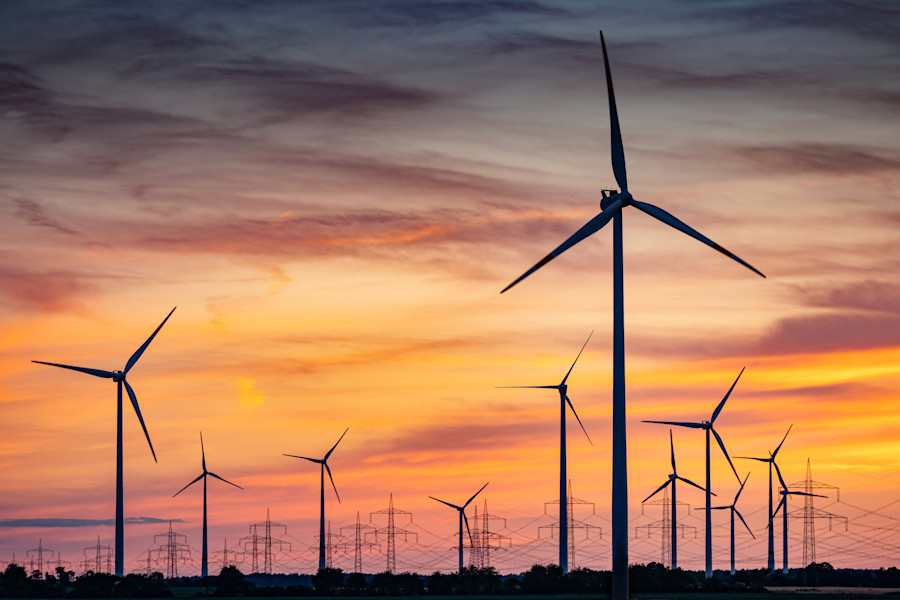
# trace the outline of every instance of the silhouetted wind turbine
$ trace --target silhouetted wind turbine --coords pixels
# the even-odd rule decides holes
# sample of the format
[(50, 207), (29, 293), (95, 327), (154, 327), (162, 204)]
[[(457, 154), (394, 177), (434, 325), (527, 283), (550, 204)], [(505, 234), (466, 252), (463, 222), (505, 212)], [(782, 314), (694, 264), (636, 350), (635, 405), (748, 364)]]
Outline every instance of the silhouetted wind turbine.
[(203, 508), (202, 531), (201, 577), (205, 579), (208, 575), (208, 554), (207, 531), (207, 476), (211, 476), (233, 486), (243, 490), (242, 487), (227, 480), (207, 470), (205, 458), (205, 451), (201, 431), (200, 435), (202, 460), (202, 473), (195, 479), (178, 491), (173, 497), (178, 495), (192, 485), (203, 478)]
[(461, 506), (455, 505), (432, 496), (430, 498), (457, 510), (459, 514), (459, 544), (458, 548), (459, 566), (460, 573), (463, 568), (463, 523), (464, 523), (470, 539), (471, 544), (472, 538), (467, 518), (465, 514), (465, 509), (488, 484), (488, 482), (480, 489), (468, 500)]
[(741, 482), (721, 438), (714, 428), (714, 422), (722, 410), (726, 402), (743, 372), (743, 368), (729, 390), (714, 411), (709, 421), (689, 422), (643, 421), (647, 423), (664, 424), (705, 430), (706, 440), (706, 522), (705, 548), (706, 570), (705, 575), (708, 580), (713, 575), (712, 562), (712, 540), (710, 488), (711, 484), (710, 469), (710, 432), (714, 435), (718, 444), (733, 470), (738, 481)]
[(73, 370), (102, 378), (111, 379), (117, 383), (117, 470), (116, 493), (115, 575), (120, 577), (124, 575), (124, 518), (123, 495), (123, 455), (122, 442), (123, 436), (122, 413), (122, 391), (124, 387), (131, 401), (134, 410), (139, 420), (155, 462), (157, 462), (156, 456), (133, 389), (126, 379), (127, 374), (133, 367), (176, 308), (173, 308), (163, 321), (150, 336), (132, 355), (122, 371), (109, 371), (38, 361), (31, 362)]
[(559, 563), (564, 573), (568, 573), (568, 529), (567, 490), (566, 486), (567, 476), (566, 443), (566, 405), (567, 403), (592, 446), (591, 440), (577, 414), (572, 403), (567, 394), (567, 387), (566, 382), (592, 334), (592, 331), (560, 384), (556, 385), (534, 386), (497, 386), (501, 388), (557, 389), (559, 393), (560, 399), (560, 466), (559, 535)]
[(635, 200), (628, 190), (623, 143), (619, 125), (611, 75), (605, 43), (601, 30), (600, 34), (609, 98), (612, 166), (615, 178), (621, 190), (608, 196), (603, 192), (601, 212), (502, 291), (506, 291), (573, 246), (598, 231), (609, 222), (613, 221), (613, 397), (612, 567), (612, 596), (614, 600), (628, 599), (628, 569), (627, 466), (625, 392), (624, 342), (622, 212), (625, 207), (632, 206), (718, 251), (764, 277), (762, 273), (732, 253), (687, 225), (669, 213), (651, 204)]
[(794, 495), (818, 497), (824, 498), (825, 496), (811, 493), (789, 490), (784, 480), (781, 475), (780, 470), (774, 460), (774, 455), (772, 464), (775, 465), (776, 473), (782, 488), (779, 493), (782, 497), (778, 505), (775, 509), (773, 516), (777, 515), (778, 511), (783, 508), (782, 512), (783, 520), (783, 574), (789, 574), (788, 561), (788, 527), (787, 496)]
[(777, 447), (774, 452), (770, 452), (770, 458), (746, 457), (735, 457), (741, 459), (755, 460), (769, 464), (769, 503), (768, 536), (768, 558), (767, 565), (769, 570), (774, 572), (775, 568), (774, 559), (774, 532), (772, 527), (774, 514), (773, 509), (773, 491), (772, 468), (774, 464), (776, 469), (775, 458), (783, 444), (792, 427), (792, 424), (787, 431), (784, 437)]
[(736, 503), (749, 477), (749, 471), (735, 496), (733, 501), (730, 505), (724, 506), (711, 507), (711, 510), (719, 510), (730, 509), (731, 541), (731, 575), (735, 575), (735, 547), (734, 528), (735, 522), (734, 518), (736, 513), (751, 535), (755, 540), (755, 536), (736, 507)]
[(343, 438), (349, 430), (349, 426), (336, 443), (326, 454), (323, 459), (318, 459), (295, 455), (285, 454), (285, 456), (303, 459), (320, 464), (320, 524), (319, 547), (319, 562), (318, 567), (320, 571), (326, 568), (326, 545), (325, 522), (325, 504), (324, 481), (324, 474), (327, 471), (338, 501), (340, 504), (340, 498), (333, 480), (332, 474), (327, 463), (328, 459)]
[(677, 472), (674, 453), (674, 445), (672, 435), (672, 431), (670, 428), (670, 443), (671, 455), (672, 473), (668, 475), (668, 480), (641, 502), (645, 502), (671, 484), (671, 562), (670, 569), (677, 569), (677, 521), (676, 480), (680, 480), (693, 486), (703, 491), (709, 491), (691, 481), (678, 475)]

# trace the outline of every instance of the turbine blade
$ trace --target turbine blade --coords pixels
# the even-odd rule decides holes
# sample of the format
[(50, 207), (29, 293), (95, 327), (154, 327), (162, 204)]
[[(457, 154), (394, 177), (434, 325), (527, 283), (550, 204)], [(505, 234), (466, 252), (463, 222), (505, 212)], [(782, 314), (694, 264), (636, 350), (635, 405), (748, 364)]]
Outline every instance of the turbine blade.
[(730, 458), (723, 442), (720, 436), (712, 426), (709, 427), (733, 471), (739, 483), (740, 482), (740, 478)]
[(590, 444), (593, 446), (592, 441), (587, 432), (584, 426), (576, 412), (570, 398), (566, 394), (565, 398), (575, 417), (581, 427), (587, 438)]
[(477, 495), (481, 493), (486, 486), (490, 483), (488, 482), (481, 488), (463, 505), (462, 509), (464, 510), (474, 499)]
[(669, 213), (651, 204), (635, 200), (632, 200), (632, 205), (649, 215), (699, 241), (707, 245), (725, 255), (765, 278), (765, 275), (760, 271), (733, 253), (698, 232)]
[(294, 455), (287, 454), (283, 454), (284, 456), (291, 457), (308, 460), (308, 461), (313, 462), (318, 464), (322, 464), (324, 462), (320, 459), (310, 458), (309, 457)]
[(329, 467), (325, 461), (323, 464), (328, 474), (337, 498), (338, 502), (341, 503), (341, 501)]
[(786, 505), (786, 501), (787, 495), (782, 495), (781, 501), (779, 503), (776, 507), (772, 515), (773, 517), (774, 518), (782, 507), (785, 507), (785, 510), (787, 510)]
[(203, 473), (200, 475), (188, 484), (185, 486), (175, 494), (172, 496), (175, 497), (192, 485), (198, 481), (203, 478), (206, 473)]
[(604, 210), (589, 221), (555, 249), (500, 292), (502, 294), (526, 278), (571, 247), (599, 230), (611, 220), (615, 213), (621, 208), (623, 204), (621, 200), (616, 200)]
[(696, 428), (703, 429), (703, 423), (683, 422), (675, 422), (659, 421), (655, 421), (645, 420), (644, 423), (661, 424), (684, 427), (692, 428)]
[(135, 352), (129, 359), (123, 371), (126, 375), (141, 356), (146, 349), (174, 311), (174, 307), (163, 321), (143, 344)]
[(753, 538), (755, 541), (755, 536), (749, 526), (746, 522), (741, 514), (736, 508), (732, 507), (732, 509), (737, 515), (745, 526), (746, 528)]
[(579, 352), (572, 364), (566, 375), (562, 381), (560, 385), (564, 385), (566, 382), (568, 377), (571, 373), (575, 365), (576, 364), (594, 331), (592, 330), (584, 344), (582, 348)]
[(155, 462), (158, 462), (148, 432), (140, 410), (136, 396), (132, 388), (127, 381), (123, 379), (122, 381), (138, 418), (146, 438)]
[(560, 387), (557, 385), (546, 385), (542, 386), (495, 386), (496, 389), (557, 389)]
[(458, 506), (431, 496), (428, 497), (457, 510), (462, 510), (462, 508)]
[(470, 541), (470, 547), (475, 545), (474, 544), (473, 539), (471, 533), (470, 527), (469, 526), (467, 517), (464, 511), (465, 510), (461, 510), (461, 515), (462, 513), (463, 518)]
[(116, 377), (114, 373), (109, 371), (73, 366), (48, 362), (31, 360), (34, 363), (41, 364), (78, 371), (98, 377), (105, 378), (111, 378)]
[(623, 145), (617, 112), (612, 80), (607, 51), (602, 31), (600, 31), (601, 46), (602, 46), (608, 92), (610, 117), (611, 145), (611, 150), (612, 166), (615, 178), (622, 191), (627, 190), (627, 179)]
[(782, 488), (786, 491), (788, 491), (788, 488), (780, 472), (780, 470), (777, 464), (773, 459), (772, 464), (774, 465), (776, 473)]
[(745, 369), (745, 366), (741, 371), (732, 385), (722, 400), (716, 408), (710, 420), (711, 425), (715, 421), (733, 390)]
[(773, 453), (772, 452), (771, 458), (774, 460), (775, 457), (782, 446), (791, 429), (792, 429), (793, 424), (792, 423), (789, 427), (789, 428), (781, 442)]
[(811, 493), (802, 492), (798, 491), (788, 491), (787, 494), (792, 495), (797, 495), (815, 497), (827, 498), (827, 496)]
[(216, 474), (211, 472), (207, 474), (226, 483), (243, 490), (244, 488), (227, 480)]
[(202, 431), (200, 433), (201, 444), (202, 460), (202, 467), (204, 472), (208, 471), (207, 470), (205, 459), (205, 451), (203, 442)]
[(326, 461), (330, 456), (343, 438), (349, 430), (349, 426), (335, 444), (328, 452), (325, 456), (323, 460)]
[(749, 477), (750, 473), (749, 471), (748, 473), (741, 485), (734, 499), (733, 504), (737, 504), (736, 503)]
[(667, 486), (671, 483), (672, 479), (669, 479), (646, 498), (641, 502), (645, 502), (661, 491)]
[[(705, 490), (707, 489), (687, 479), (680, 476), (676, 475), (676, 478), (697, 488), (703, 491), (707, 491)], [(717, 496), (718, 495), (712, 492), (711, 492), (709, 493), (713, 496)]]
[(671, 461), (673, 472), (672, 470), (673, 474), (677, 473), (675, 458), (674, 452), (673, 433), (670, 427), (670, 441)]
[(737, 456), (734, 458), (741, 459), (754, 460), (762, 462), (771, 462), (771, 459), (765, 458), (748, 457), (742, 456)]

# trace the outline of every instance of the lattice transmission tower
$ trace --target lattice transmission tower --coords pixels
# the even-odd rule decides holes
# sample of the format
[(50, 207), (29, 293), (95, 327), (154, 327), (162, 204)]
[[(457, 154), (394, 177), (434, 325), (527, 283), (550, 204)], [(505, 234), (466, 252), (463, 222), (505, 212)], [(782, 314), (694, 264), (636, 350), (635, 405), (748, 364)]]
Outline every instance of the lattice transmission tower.
[[(36, 571), (41, 579), (45, 578), (43, 569), (44, 561), (44, 553), (54, 554), (53, 550), (43, 547), (41, 538), (39, 540), (38, 548), (27, 551), (27, 554), (30, 558), (30, 574), (32, 574)], [(35, 556), (37, 558), (37, 562), (35, 565)]]
[[(83, 552), (83, 558), (79, 563), (83, 573), (90, 571), (97, 573), (112, 573), (112, 564), (113, 554), (111, 546), (102, 546), (98, 535), (96, 546), (86, 547)], [(88, 554), (89, 549), (94, 555), (92, 559)]]
[[(272, 529), (281, 530), (281, 535), (287, 535), (287, 526), (272, 522), (270, 518), (270, 510), (267, 509), (266, 522), (256, 523), (249, 526), (250, 534), (240, 539), (240, 544), (245, 553), (249, 552), (251, 556), (251, 573), (258, 573), (273, 574), (274, 551), (277, 546), (279, 552), (286, 546), (289, 552), (292, 545), (272, 535)], [(260, 572), (259, 561), (260, 550), (263, 555), (263, 570)], [(262, 529), (262, 535), (259, 534)]]
[[(814, 507), (814, 496), (804, 496), (804, 507), (788, 513), (788, 518), (802, 518), (804, 523), (803, 540), (803, 567), (816, 563), (815, 538), (815, 519), (828, 519), (828, 530), (831, 532), (834, 520), (843, 520), (845, 525), (845, 531), (848, 531), (848, 519), (843, 516), (834, 514)], [(836, 501), (840, 503), (840, 492), (837, 486), (812, 480), (810, 461), (808, 457), (807, 464), (806, 477), (803, 481), (787, 485), (789, 489), (795, 489), (810, 494), (815, 493), (815, 490), (834, 490), (836, 494)]]
[(469, 566), (477, 568), (490, 568), (490, 555), (491, 549), (502, 550), (511, 546), (511, 539), (508, 537), (491, 530), (490, 525), (491, 521), (502, 521), (501, 529), (506, 528), (506, 519), (489, 513), (487, 507), (487, 499), (483, 503), (483, 510), (481, 515), (478, 514), (478, 508), (476, 504), (473, 520), (474, 524), (471, 532), (472, 538), (469, 559)]
[[(663, 491), (663, 498), (655, 500), (643, 502), (641, 514), (644, 515), (644, 506), (658, 505), (662, 506), (662, 516), (660, 520), (644, 525), (635, 527), (635, 537), (639, 536), (641, 530), (646, 530), (649, 539), (653, 530), (659, 530), (661, 536), (660, 563), (672, 567), (672, 555), (671, 551), (672, 539), (672, 527), (670, 510), (672, 505), (668, 493), (668, 486)], [(677, 522), (677, 533), (681, 539), (685, 539), (685, 533), (691, 529), (695, 540), (697, 536), (697, 528)], [(690, 504), (677, 500), (676, 505), (686, 507), (686, 514), (690, 516)]]
[[(341, 533), (346, 529), (353, 529), (353, 540), (352, 544), (354, 552), (354, 573), (363, 573), (363, 550), (366, 549), (378, 548), (380, 550), (381, 545), (375, 542), (369, 542), (365, 538), (369, 532), (373, 532), (377, 529), (371, 524), (361, 524), (359, 511), (357, 511), (356, 521), (355, 525), (345, 526), (341, 527)], [(349, 549), (351, 542), (345, 536), (346, 541), (339, 546), (341, 550), (345, 551)]]
[(370, 522), (374, 523), (373, 518), (376, 515), (383, 515), (387, 517), (387, 522), (386, 527), (379, 528), (377, 527), (372, 531), (366, 532), (366, 535), (372, 535), (377, 543), (379, 534), (386, 538), (387, 545), (386, 558), (386, 570), (391, 573), (395, 573), (397, 569), (396, 564), (396, 538), (401, 535), (405, 543), (410, 536), (415, 536), (416, 542), (418, 538), (417, 533), (403, 529), (397, 526), (397, 517), (399, 516), (401, 520), (407, 521), (405, 525), (411, 524), (413, 518), (411, 512), (406, 511), (394, 508), (393, 497), (391, 492), (388, 508), (376, 511), (370, 512)]
[[(333, 568), (333, 553), (335, 548), (339, 549), (344, 547), (346, 543), (342, 534), (331, 534), (331, 522), (328, 520), (325, 538), (325, 568)], [(310, 546), (310, 549), (318, 550), (320, 546), (318, 543), (314, 546)], [(320, 536), (314, 536), (317, 541)]]
[[(173, 579), (178, 577), (178, 564), (192, 564), (190, 548), (187, 542), (187, 536), (175, 531), (170, 520), (168, 532), (155, 535), (153, 544), (160, 544), (152, 549), (157, 555), (157, 560), (161, 557), (165, 564), (165, 575), (166, 579)], [(164, 541), (158, 542), (161, 537)]]
[[(598, 539), (602, 538), (602, 528), (583, 521), (575, 519), (575, 505), (591, 506), (591, 513), (586, 518), (596, 515), (595, 503), (589, 501), (573, 497), (570, 478), (567, 485), (567, 517), (569, 522), (568, 531), (568, 565), (570, 570), (576, 569), (575, 551), (576, 547), (575, 529), (582, 529), (585, 534), (582, 540)], [(549, 529), (551, 538), (557, 538), (560, 525), (558, 521), (549, 525), (538, 527), (538, 534), (540, 539), (542, 530)], [(552, 516), (548, 511), (548, 506), (559, 505), (559, 499), (544, 503), (544, 515)], [(555, 514), (559, 514), (558, 509)]]

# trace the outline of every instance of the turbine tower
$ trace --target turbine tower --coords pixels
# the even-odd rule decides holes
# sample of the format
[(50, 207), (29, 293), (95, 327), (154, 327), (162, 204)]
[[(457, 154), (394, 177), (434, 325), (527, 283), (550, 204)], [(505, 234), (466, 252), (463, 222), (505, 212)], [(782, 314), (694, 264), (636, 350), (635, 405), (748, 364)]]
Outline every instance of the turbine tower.
[(320, 517), (319, 540), (319, 554), (318, 569), (321, 570), (325, 569), (327, 565), (326, 554), (325, 509), (324, 476), (326, 470), (328, 474), (338, 501), (340, 504), (340, 498), (333, 480), (332, 474), (328, 465), (327, 461), (349, 429), (349, 426), (336, 443), (326, 454), (323, 459), (318, 459), (301, 456), (285, 454), (285, 456), (303, 459), (315, 463), (320, 464)]
[(430, 498), (457, 510), (459, 514), (459, 541), (458, 550), (459, 572), (461, 572), (464, 566), (463, 557), (463, 523), (464, 523), (472, 543), (472, 537), (467, 518), (465, 514), (465, 509), (488, 484), (488, 482), (461, 506), (455, 505), (429, 495)]
[(691, 422), (643, 421), (649, 423), (664, 424), (704, 430), (706, 439), (706, 517), (705, 524), (706, 528), (705, 541), (705, 578), (709, 579), (713, 576), (712, 559), (711, 491), (710, 460), (710, 433), (712, 433), (734, 472), (739, 483), (740, 479), (729, 456), (721, 438), (714, 428), (714, 422), (722, 410), (726, 402), (744, 371), (744, 367), (739, 374), (729, 390), (714, 411), (709, 421)]
[(123, 494), (123, 427), (122, 420), (123, 409), (122, 394), (124, 386), (143, 430), (155, 462), (157, 462), (156, 456), (133, 389), (125, 378), (174, 311), (175, 307), (150, 336), (132, 355), (122, 371), (110, 371), (39, 361), (31, 362), (73, 370), (102, 378), (111, 379), (117, 383), (117, 461), (115, 539), (115, 575), (120, 577), (124, 576), (124, 517)]
[(642, 501), (645, 502), (664, 489), (671, 484), (671, 546), (671, 569), (677, 569), (677, 533), (678, 529), (677, 520), (676, 480), (680, 480), (699, 489), (708, 493), (708, 488), (706, 489), (689, 480), (678, 475), (677, 472), (674, 453), (674, 446), (672, 434), (672, 430), (670, 428), (670, 442), (672, 473), (668, 475), (668, 480)]
[(201, 431), (200, 435), (202, 463), (202, 473), (196, 478), (172, 496), (175, 497), (199, 480), (203, 479), (203, 508), (202, 533), (201, 578), (205, 579), (208, 575), (207, 511), (207, 476), (213, 477), (233, 486), (243, 490), (243, 488), (207, 470), (205, 458), (205, 451)]
[(773, 514), (773, 518), (782, 508), (783, 524), (783, 574), (789, 574), (788, 561), (788, 515), (787, 500), (788, 496), (794, 495), (825, 498), (827, 496), (807, 492), (795, 491), (789, 490), (773, 457), (772, 465), (775, 465), (776, 472), (782, 489), (778, 491), (782, 497)]
[(711, 507), (711, 510), (721, 510), (730, 509), (730, 530), (731, 548), (730, 552), (731, 566), (731, 575), (735, 575), (735, 537), (734, 539), (735, 513), (738, 516), (754, 540), (755, 536), (736, 507), (736, 503), (749, 477), (749, 471), (735, 496), (733, 501), (730, 505), (724, 506)]
[(768, 554), (767, 567), (770, 572), (774, 572), (775, 568), (774, 555), (774, 539), (773, 520), (774, 516), (773, 505), (773, 491), (772, 468), (774, 464), (777, 471), (777, 465), (775, 465), (775, 458), (787, 437), (793, 425), (791, 425), (782, 440), (776, 448), (774, 452), (770, 452), (769, 458), (747, 457), (735, 457), (741, 459), (754, 460), (767, 463), (769, 464), (769, 491), (768, 546)]
[(554, 389), (558, 390), (560, 398), (560, 455), (559, 510), (559, 563), (564, 573), (568, 573), (568, 527), (567, 490), (566, 486), (567, 478), (566, 437), (566, 405), (568, 404), (591, 445), (593, 445), (568, 395), (566, 382), (592, 334), (593, 330), (585, 342), (562, 381), (557, 385), (529, 386), (497, 386), (503, 388)]
[(608, 196), (604, 191), (601, 203), (601, 212), (502, 291), (503, 293), (576, 244), (595, 233), (612, 220), (613, 224), (613, 440), (612, 491), (612, 600), (623, 600), (629, 597), (628, 588), (628, 515), (625, 376), (624, 353), (624, 300), (623, 277), (622, 213), (624, 208), (631, 206), (709, 246), (764, 277), (762, 273), (732, 253), (687, 225), (669, 213), (653, 205), (635, 200), (628, 190), (623, 143), (618, 119), (608, 58), (602, 31), (600, 34), (609, 100), (612, 166), (615, 178), (621, 190)]

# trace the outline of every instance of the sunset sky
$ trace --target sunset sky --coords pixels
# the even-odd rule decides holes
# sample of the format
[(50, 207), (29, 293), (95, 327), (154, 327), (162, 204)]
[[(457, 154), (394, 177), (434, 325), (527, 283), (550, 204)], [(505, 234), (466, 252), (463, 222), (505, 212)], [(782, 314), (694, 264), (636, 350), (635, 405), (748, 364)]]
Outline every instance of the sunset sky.
[[(668, 431), (641, 420), (707, 420), (743, 366), (747, 368), (716, 424), (731, 455), (765, 456), (794, 424), (777, 461), (789, 483), (801, 481), (810, 457), (814, 479), (842, 488), (816, 506), (851, 521), (819, 524), (817, 558), (845, 568), (900, 564), (900, 90), (900, 9), (890, 2), (656, 2), (418, 1), (325, 0), (318, 2), (5, 2), (0, 5), (0, 136), (0, 566), (42, 543), (75, 564), (96, 539), (112, 547), (115, 505), (115, 384), (30, 362), (38, 360), (118, 370), (175, 305), (177, 309), (130, 375), (159, 460), (155, 465), (130, 405), (125, 406), (125, 516), (144, 521), (126, 526), (126, 570), (145, 567), (147, 549), (172, 518), (195, 550), (187, 574), (200, 572), (200, 487), (171, 496), (201, 472), (199, 432), (203, 431), (209, 469), (247, 489), (210, 482), (210, 547), (231, 546), (271, 509), (272, 519), (286, 525), (293, 551), (277, 559), (280, 571), (315, 571), (319, 467), (282, 454), (322, 457), (347, 426), (351, 429), (330, 460), (342, 504), (328, 491), (326, 512), (334, 532), (389, 504), (411, 512), (418, 543), (399, 544), (399, 570), (455, 571), (456, 514), (427, 496), (461, 503), (488, 481), (482, 496), (513, 545), (491, 557), (502, 572), (518, 572), (556, 557), (543, 506), (558, 494), (558, 398), (555, 391), (495, 389), (505, 385), (556, 385), (592, 329), (596, 331), (569, 380), (569, 393), (595, 445), (569, 420), (569, 471), (576, 497), (594, 502), (603, 538), (577, 542), (575, 566), (610, 569), (612, 230), (602, 230), (502, 296), (498, 292), (599, 211), (600, 190), (616, 186), (610, 165), (608, 110), (598, 29), (607, 37), (632, 194), (674, 214), (766, 273), (766, 280), (634, 209), (624, 215), (630, 521), (634, 528), (659, 519), (661, 507), (639, 505), (669, 474)], [(739, 473), (752, 473), (738, 505), (757, 537), (738, 532), (738, 568), (765, 567), (767, 470), (760, 462), (734, 461)], [(703, 568), (703, 493), (678, 488), (693, 510), (683, 523), (697, 528), (678, 550), (683, 568)], [(673, 431), (679, 474), (703, 484), (703, 434), (685, 429)], [(723, 456), (714, 448), (712, 481), (718, 504), (729, 504), (738, 486)], [(714, 514), (715, 568), (727, 568), (728, 513)], [(659, 535), (631, 543), (631, 563), (659, 560)], [(800, 566), (802, 518), (791, 520), (791, 566)], [(384, 557), (373, 549), (365, 570), (384, 570)], [(351, 572), (353, 554), (335, 553), (335, 566)]]

